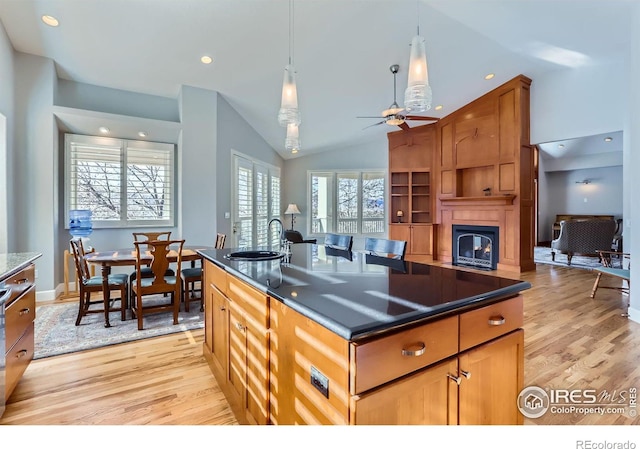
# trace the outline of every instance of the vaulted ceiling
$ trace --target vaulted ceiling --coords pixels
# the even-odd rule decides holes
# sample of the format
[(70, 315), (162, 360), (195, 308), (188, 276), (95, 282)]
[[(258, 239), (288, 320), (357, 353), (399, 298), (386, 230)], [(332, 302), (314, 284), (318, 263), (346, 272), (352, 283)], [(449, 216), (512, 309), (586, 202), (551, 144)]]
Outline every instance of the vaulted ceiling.
[[(382, 138), (389, 131), (399, 128), (383, 125), (365, 128), (379, 120), (356, 117), (377, 115), (393, 102), (393, 79), (388, 66), (399, 63), (397, 97), (401, 105), (406, 84), (409, 46), (418, 26), (426, 41), (433, 105), (442, 105), (441, 111), (432, 109), (423, 114), (443, 117), (520, 73), (534, 79), (551, 71), (576, 70), (584, 66), (619, 62), (628, 50), (629, 29), (627, 14), (631, 0), (603, 0), (599, 1), (547, 0), (294, 0), (293, 5), (293, 61), (297, 71), (302, 149), (299, 156)], [(273, 148), (286, 158), (293, 157), (284, 150), (285, 129), (277, 124), (283, 74), (289, 52), (289, 0), (0, 0), (0, 18), (16, 51), (52, 58), (60, 78), (118, 89), (176, 98), (182, 84), (218, 91)], [(57, 17), (60, 26), (51, 28), (40, 20), (43, 14)], [(214, 58), (209, 66), (199, 62), (203, 54)], [(496, 74), (492, 80), (483, 79), (488, 72)]]

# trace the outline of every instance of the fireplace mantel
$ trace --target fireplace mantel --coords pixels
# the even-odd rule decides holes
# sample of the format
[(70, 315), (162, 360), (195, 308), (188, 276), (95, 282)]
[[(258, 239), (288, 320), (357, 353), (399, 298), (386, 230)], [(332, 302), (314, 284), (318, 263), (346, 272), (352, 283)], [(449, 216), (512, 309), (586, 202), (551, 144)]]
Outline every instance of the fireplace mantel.
[(472, 205), (483, 206), (487, 205), (496, 206), (501, 206), (512, 205), (516, 195), (508, 194), (504, 195), (469, 197), (448, 197), (440, 198), (441, 205), (460, 206), (474, 206)]

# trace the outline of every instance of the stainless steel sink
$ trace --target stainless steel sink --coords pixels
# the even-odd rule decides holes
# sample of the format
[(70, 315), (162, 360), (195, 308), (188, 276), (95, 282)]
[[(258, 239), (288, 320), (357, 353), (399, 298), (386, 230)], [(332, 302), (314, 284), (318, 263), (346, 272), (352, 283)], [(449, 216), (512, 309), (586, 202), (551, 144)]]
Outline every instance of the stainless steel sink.
[(284, 257), (284, 253), (276, 251), (258, 250), (245, 250), (239, 251), (232, 252), (224, 256), (226, 258), (232, 260), (262, 261), (267, 260), (271, 260), (278, 259)]

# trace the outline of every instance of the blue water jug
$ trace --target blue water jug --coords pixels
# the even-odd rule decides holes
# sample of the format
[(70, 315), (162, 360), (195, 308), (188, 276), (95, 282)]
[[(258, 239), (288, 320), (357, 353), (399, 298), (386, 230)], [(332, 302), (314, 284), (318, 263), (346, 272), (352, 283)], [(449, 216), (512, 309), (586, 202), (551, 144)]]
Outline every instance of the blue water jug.
[(69, 210), (69, 224), (70, 234), (75, 237), (85, 237), (89, 236), (92, 232), (92, 222), (91, 218), (92, 214), (91, 210)]

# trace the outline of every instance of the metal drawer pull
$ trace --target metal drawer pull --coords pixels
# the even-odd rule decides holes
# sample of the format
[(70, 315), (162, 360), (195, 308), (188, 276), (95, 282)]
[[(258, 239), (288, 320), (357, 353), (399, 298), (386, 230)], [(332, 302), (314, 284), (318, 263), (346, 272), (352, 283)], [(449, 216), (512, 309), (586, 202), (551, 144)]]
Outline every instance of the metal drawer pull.
[(498, 317), (490, 317), (488, 321), (488, 324), (492, 326), (496, 326), (503, 325), (506, 321), (504, 317), (500, 316)]
[(28, 353), (29, 352), (25, 349), (21, 350), (16, 353), (16, 358), (21, 358), (27, 355)]
[(461, 370), (460, 372), (466, 379), (470, 379), (471, 375), (471, 373), (467, 371)]
[(23, 284), (28, 282), (30, 280), (27, 278), (21, 278), (23, 279), (19, 279), (14, 282), (17, 284)]
[(219, 307), (220, 311), (224, 311), (227, 309), (223, 306), (221, 306)]
[(244, 331), (245, 327), (244, 329), (244, 326), (239, 322), (236, 323), (236, 328), (241, 331)]
[(425, 353), (426, 347), (425, 343), (421, 342), (419, 342), (412, 345), (410, 346), (413, 348), (417, 347), (417, 349), (407, 349), (403, 348), (401, 352), (403, 356), (413, 357), (417, 357), (422, 355)]
[(19, 316), (21, 316), (26, 315), (30, 313), (30, 309), (29, 308), (25, 308), (19, 311)]
[(451, 374), (447, 374), (447, 377), (452, 380), (458, 385), (462, 384), (461, 383), (461, 378), (453, 375)]

